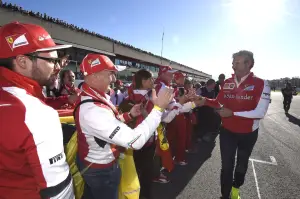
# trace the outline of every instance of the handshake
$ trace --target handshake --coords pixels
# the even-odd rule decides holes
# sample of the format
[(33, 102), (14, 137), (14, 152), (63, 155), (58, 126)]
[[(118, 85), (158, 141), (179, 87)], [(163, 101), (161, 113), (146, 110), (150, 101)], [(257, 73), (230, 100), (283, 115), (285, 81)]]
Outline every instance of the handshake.
[[(166, 87), (157, 94), (155, 89), (152, 89), (152, 98), (151, 100), (154, 105), (157, 106), (163, 110), (167, 108), (170, 102), (173, 100), (174, 96), (173, 91), (174, 89)], [(130, 111), (131, 116), (136, 117), (142, 114), (143, 110), (143, 104), (141, 103), (133, 106)]]
[(205, 104), (205, 98), (201, 96), (197, 95), (195, 89), (190, 89), (188, 92), (183, 95), (178, 97), (178, 100), (180, 104), (183, 104), (189, 101), (190, 101), (194, 102), (197, 107), (202, 106)]
[[(162, 109), (167, 109), (170, 103), (174, 98), (174, 89), (169, 87), (165, 87), (164, 89), (160, 90), (161, 91), (157, 94), (155, 89), (152, 90), (152, 100), (151, 100), (154, 105), (157, 106)], [(188, 102), (189, 101), (193, 101), (197, 107), (203, 106), (205, 102), (205, 98), (196, 95), (196, 94), (192, 92), (188, 95), (185, 95), (180, 98), (183, 99), (184, 99), (184, 103)], [(134, 117), (138, 116), (138, 115), (142, 114), (142, 104), (135, 104), (130, 111), (131, 115)]]

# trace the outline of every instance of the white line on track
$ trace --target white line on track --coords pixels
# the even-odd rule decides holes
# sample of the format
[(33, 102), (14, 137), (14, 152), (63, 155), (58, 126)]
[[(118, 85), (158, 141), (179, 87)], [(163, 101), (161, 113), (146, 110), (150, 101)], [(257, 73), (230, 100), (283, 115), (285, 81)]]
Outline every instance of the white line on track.
[(251, 158), (248, 160), (255, 162), (266, 164), (275, 165), (277, 166), (278, 165), (276, 160), (275, 157), (271, 156), (270, 155), (271, 162), (263, 161), (264, 160), (259, 160)]
[(274, 156), (270, 156), (271, 162), (263, 161), (264, 160), (259, 160), (251, 158), (249, 159), (251, 162), (253, 170), (254, 177), (257, 191), (258, 199), (261, 199), (260, 191), (258, 183), (256, 171), (254, 166), (254, 162), (263, 163), (263, 164), (276, 165), (276, 166), (278, 165), (276, 160)]
[(251, 160), (253, 171), (254, 176), (255, 180), (256, 187), (258, 196), (258, 199), (261, 199), (260, 190), (258, 184), (258, 182), (255, 169), (254, 165), (253, 160)]

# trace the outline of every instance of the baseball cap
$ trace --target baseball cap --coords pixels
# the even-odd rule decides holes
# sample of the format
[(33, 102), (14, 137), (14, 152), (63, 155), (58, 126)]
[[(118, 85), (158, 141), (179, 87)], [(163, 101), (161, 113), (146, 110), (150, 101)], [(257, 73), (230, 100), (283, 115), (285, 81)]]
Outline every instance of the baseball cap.
[(123, 86), (123, 82), (120, 80), (116, 80), (116, 83), (115, 84), (119, 86)]
[(185, 77), (187, 76), (183, 73), (179, 71), (178, 71), (174, 73), (174, 79), (178, 80), (179, 79), (183, 77)]
[(125, 70), (126, 68), (126, 66), (114, 65), (112, 61), (106, 56), (105, 55), (89, 53), (84, 58), (81, 64), (80, 65), (80, 69), (84, 76), (85, 76), (98, 72), (105, 70), (114, 71), (116, 72)]
[(159, 70), (159, 74), (157, 75), (160, 75), (167, 72), (172, 73), (178, 72), (176, 71), (178, 70), (174, 70), (170, 67), (172, 66), (160, 66)]
[(67, 48), (71, 47), (73, 45), (56, 45), (52, 38), (46, 30), (40, 26), (33, 24), (28, 24), (17, 22), (13, 22), (8, 24), (7, 24), (0, 28), (0, 58), (7, 58), (14, 57), (18, 55), (27, 54), (35, 52), (39, 52), (50, 51)]

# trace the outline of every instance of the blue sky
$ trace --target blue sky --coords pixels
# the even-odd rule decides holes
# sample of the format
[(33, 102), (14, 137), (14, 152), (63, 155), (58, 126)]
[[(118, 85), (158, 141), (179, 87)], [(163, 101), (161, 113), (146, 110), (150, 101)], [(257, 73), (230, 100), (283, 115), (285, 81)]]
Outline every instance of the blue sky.
[(163, 56), (189, 66), (213, 75), (214, 79), (221, 73), (225, 73), (227, 77), (232, 73), (231, 64), (231, 54), (239, 50), (244, 49), (253, 51), (255, 60), (253, 71), (257, 76), (268, 79), (286, 77), (300, 76), (300, 0), (169, 0), (87, 0), (83, 1), (59, 0), (48, 1), (42, 0), (16, 0), (7, 2), (15, 3), (28, 10), (38, 11), (74, 24), (124, 42), (153, 53), (160, 55), (163, 29), (165, 34)]

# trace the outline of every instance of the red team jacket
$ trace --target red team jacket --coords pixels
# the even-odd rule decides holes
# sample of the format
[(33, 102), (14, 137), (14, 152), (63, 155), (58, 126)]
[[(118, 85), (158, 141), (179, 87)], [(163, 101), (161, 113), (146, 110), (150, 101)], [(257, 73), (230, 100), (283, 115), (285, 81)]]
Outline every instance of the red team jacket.
[(270, 89), (269, 85), (267, 81), (254, 76), (253, 73), (251, 73), (242, 79), (240, 83), (236, 82), (235, 75), (225, 81), (216, 99), (206, 99), (206, 105), (217, 108), (220, 108), (223, 104), (223, 107), (231, 109), (234, 112), (232, 117), (222, 117), (222, 123), (223, 127), (228, 130), (235, 133), (249, 133), (254, 131), (259, 128), (259, 122), (265, 115), (268, 109), (269, 104), (270, 100)]
[[(128, 97), (129, 99), (137, 104), (142, 103), (144, 107), (144, 112), (145, 110), (148, 115), (151, 112), (154, 106), (150, 99), (151, 99), (151, 89), (150, 91), (146, 90), (141, 90), (135, 89), (137, 90), (133, 90)], [(144, 121), (146, 114), (145, 116), (142, 114), (136, 118), (136, 122), (135, 127), (137, 126)], [(155, 134), (153, 134), (153, 135), (148, 141), (145, 145), (145, 147), (149, 146), (154, 143), (155, 138)]]
[(42, 88), (35, 81), (0, 66), (0, 177), (0, 198), (7, 199), (27, 198), (34, 199), (40, 199), (42, 195), (47, 195), (50, 199), (59, 198), (74, 198), (73, 186), (66, 158), (64, 151), (62, 130), (57, 111), (46, 105), (42, 92)]
[(116, 146), (120, 146), (137, 150), (141, 149), (153, 134), (153, 133), (160, 122), (163, 113), (159, 110), (153, 109), (140, 125), (133, 129), (123, 123), (131, 121), (130, 113), (124, 113), (120, 115), (113, 104), (109, 100), (109, 96), (104, 93), (91, 88), (85, 83), (81, 86), (83, 91), (80, 96), (80, 101), (90, 99), (99, 100), (102, 102), (87, 103), (83, 104), (77, 109), (75, 117), (77, 131), (78, 133), (78, 155), (81, 161), (93, 168), (106, 168), (116, 162), (120, 151)]

